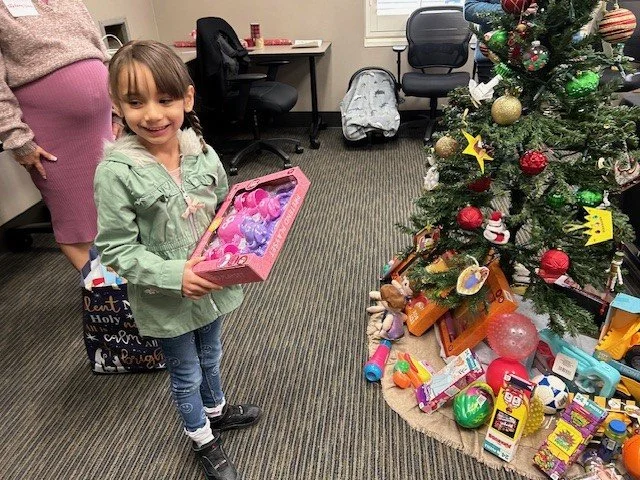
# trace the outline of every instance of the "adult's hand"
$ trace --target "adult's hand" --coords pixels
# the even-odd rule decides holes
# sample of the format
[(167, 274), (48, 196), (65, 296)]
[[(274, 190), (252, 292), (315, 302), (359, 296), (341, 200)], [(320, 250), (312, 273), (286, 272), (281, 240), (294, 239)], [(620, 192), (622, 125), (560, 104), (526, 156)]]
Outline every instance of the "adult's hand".
[(525, 10), (524, 15), (525, 16), (533, 15), (537, 13), (538, 7), (537, 3), (534, 2)]
[(29, 171), (34, 168), (36, 169), (43, 179), (47, 180), (46, 171), (41, 161), (41, 157), (49, 161), (57, 162), (57, 157), (41, 148), (40, 146), (36, 146), (36, 149), (31, 153), (24, 156), (15, 156), (15, 160)]

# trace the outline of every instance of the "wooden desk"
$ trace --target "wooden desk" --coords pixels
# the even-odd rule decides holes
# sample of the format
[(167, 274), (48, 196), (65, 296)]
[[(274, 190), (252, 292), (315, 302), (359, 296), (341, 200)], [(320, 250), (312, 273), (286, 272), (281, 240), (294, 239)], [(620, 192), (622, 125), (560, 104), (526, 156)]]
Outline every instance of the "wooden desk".
[[(293, 60), (301, 58), (308, 58), (310, 75), (310, 84), (312, 108), (312, 121), (309, 134), (310, 148), (315, 149), (319, 148), (318, 131), (326, 127), (319, 114), (317, 94), (316, 58), (324, 55), (331, 46), (331, 42), (327, 41), (323, 41), (322, 46), (315, 48), (293, 48), (289, 45), (266, 46), (261, 49), (257, 49), (249, 50), (249, 56), (257, 61), (266, 61), (279, 59), (284, 60)], [(196, 51), (193, 47), (185, 48), (177, 48), (173, 47), (176, 52), (182, 59), (185, 63), (196, 58)]]

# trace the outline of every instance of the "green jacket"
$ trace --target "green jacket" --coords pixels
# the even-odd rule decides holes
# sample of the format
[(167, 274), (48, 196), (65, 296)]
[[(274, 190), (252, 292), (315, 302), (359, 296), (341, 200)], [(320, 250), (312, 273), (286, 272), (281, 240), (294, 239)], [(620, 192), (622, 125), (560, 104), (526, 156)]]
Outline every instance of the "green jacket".
[[(210, 147), (207, 155), (203, 154), (197, 135), (189, 129), (179, 133), (180, 149), (183, 157), (181, 163), (182, 187), (178, 187), (165, 168), (139, 143), (135, 135), (128, 135), (105, 147), (105, 159), (98, 165), (94, 179), (95, 199), (98, 212), (98, 232), (95, 242), (103, 264), (110, 266), (128, 281), (128, 295), (135, 321), (142, 335), (162, 338), (175, 337), (211, 323), (216, 318), (237, 308), (243, 300), (243, 292), (240, 286), (227, 287), (220, 291), (215, 291), (197, 301), (181, 297), (183, 266), (213, 218), (217, 207), (228, 193), (228, 179), (218, 156)], [(205, 205), (187, 218), (181, 217), (187, 207), (186, 196)]]

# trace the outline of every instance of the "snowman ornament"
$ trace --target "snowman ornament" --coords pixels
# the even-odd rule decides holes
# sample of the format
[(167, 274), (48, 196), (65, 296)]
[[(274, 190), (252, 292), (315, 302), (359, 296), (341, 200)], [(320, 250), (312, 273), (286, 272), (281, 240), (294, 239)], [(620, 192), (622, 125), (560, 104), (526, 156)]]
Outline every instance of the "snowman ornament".
[(502, 217), (502, 213), (498, 211), (493, 211), (483, 233), (484, 238), (496, 245), (504, 245), (510, 240), (510, 233), (505, 226)]

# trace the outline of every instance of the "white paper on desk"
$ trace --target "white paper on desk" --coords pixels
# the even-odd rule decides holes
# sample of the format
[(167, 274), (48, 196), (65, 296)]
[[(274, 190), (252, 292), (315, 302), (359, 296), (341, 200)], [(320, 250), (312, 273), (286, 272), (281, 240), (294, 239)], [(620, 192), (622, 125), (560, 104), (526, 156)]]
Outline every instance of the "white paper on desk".
[(39, 14), (36, 9), (32, 1), (33, 0), (3, 0), (4, 3), (9, 11), (10, 14), (15, 18), (27, 16), (38, 16)]
[(291, 48), (319, 48), (322, 44), (322, 40), (294, 40), (291, 46)]

